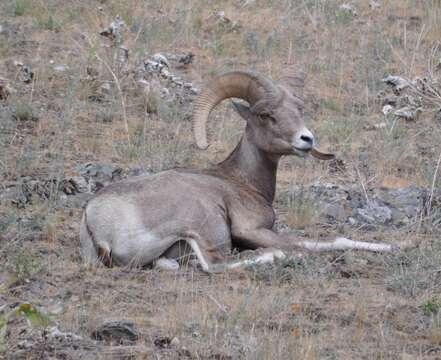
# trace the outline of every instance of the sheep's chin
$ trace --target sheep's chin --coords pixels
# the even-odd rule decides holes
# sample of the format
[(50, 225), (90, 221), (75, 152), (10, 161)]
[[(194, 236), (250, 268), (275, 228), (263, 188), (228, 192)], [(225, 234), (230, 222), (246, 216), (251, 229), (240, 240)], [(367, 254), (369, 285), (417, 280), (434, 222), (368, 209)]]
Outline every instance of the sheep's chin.
[(308, 155), (310, 150), (308, 148), (308, 150), (297, 148), (294, 147), (293, 152), (292, 154), (296, 156), (304, 158), (305, 157)]

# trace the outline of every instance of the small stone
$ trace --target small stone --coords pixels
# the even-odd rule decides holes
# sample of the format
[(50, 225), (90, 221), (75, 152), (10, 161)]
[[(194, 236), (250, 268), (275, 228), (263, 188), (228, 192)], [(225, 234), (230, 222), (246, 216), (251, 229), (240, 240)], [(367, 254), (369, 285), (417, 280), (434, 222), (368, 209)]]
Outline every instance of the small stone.
[(181, 55), (178, 58), (178, 62), (184, 64), (184, 65), (188, 65), (192, 63), (194, 58), (194, 54), (190, 52), (189, 53)]
[(390, 105), (393, 107), (397, 106), (398, 100), (399, 98), (395, 95), (391, 94), (389, 95), (385, 95), (385, 93), (382, 97), (382, 105)]
[(391, 113), (394, 109), (395, 108), (391, 105), (387, 104), (388, 105), (383, 106), (382, 111), (385, 116), (386, 116)]
[(416, 108), (412, 108), (412, 107), (407, 106), (405, 107), (404, 107), (395, 111), (394, 114), (395, 115), (398, 117), (403, 118), (407, 120), (416, 120), (421, 112), (422, 112), (422, 109), (420, 107)]
[(34, 345), (34, 343), (28, 340), (22, 340), (17, 343), (17, 347), (20, 349), (26, 350), (31, 349)]
[(49, 328), (45, 330), (44, 335), (46, 339), (61, 341), (78, 341), (82, 340), (82, 337), (78, 335), (68, 332), (64, 332), (60, 331), (58, 327), (54, 326)]
[(85, 193), (90, 192), (90, 188), (89, 184), (85, 178), (80, 176), (75, 176), (71, 178), (70, 177), (70, 181), (74, 186), (75, 188), (78, 193)]
[(152, 56), (152, 60), (167, 67), (170, 67), (170, 64), (168, 60), (164, 55), (160, 53), (157, 53)]
[(357, 16), (358, 15), (356, 10), (353, 5), (348, 3), (345, 3), (341, 5), (340, 8), (342, 10), (353, 16)]
[(178, 338), (176, 337), (175, 337), (171, 340), (170, 344), (171, 346), (178, 347), (180, 344), (180, 342)]
[(161, 74), (164, 78), (169, 79), (170, 79), (172, 75), (171, 74), (166, 68), (163, 68), (161, 72)]
[(378, 10), (381, 6), (378, 2), (374, 0), (370, 0), (369, 6), (370, 4), (371, 9), (376, 10)]
[(100, 88), (102, 92), (103, 93), (109, 95), (111, 92), (111, 88), (112, 90), (111, 84), (108, 82), (103, 83), (100, 87)]
[(398, 76), (389, 75), (381, 80), (383, 82), (394, 87), (394, 91), (399, 92), (410, 86), (412, 86), (415, 84), (411, 81)]
[(54, 70), (58, 72), (64, 72), (68, 70), (69, 68), (68, 66), (64, 65), (56, 65), (58, 66), (54, 66)]
[(22, 82), (27, 83), (31, 83), (34, 77), (34, 73), (30, 68), (30, 67), (19, 61), (14, 61), (14, 65), (19, 68), (20, 68), (19, 74), (19, 78)]
[(139, 339), (139, 335), (137, 331), (133, 322), (125, 320), (107, 320), (97, 329), (92, 333), (92, 338), (96, 340), (102, 340), (123, 342), (124, 340), (133, 342)]
[(79, 165), (75, 166), (75, 170), (77, 170), (82, 176), (88, 180), (89, 184), (92, 188), (96, 186), (98, 191), (102, 187), (110, 183), (115, 180), (119, 180), (121, 178), (122, 168), (115, 166), (106, 164), (94, 163), (87, 163), (83, 165)]
[(346, 219), (347, 215), (347, 211), (345, 211), (345, 207), (338, 203), (331, 203), (329, 204), (325, 204), (321, 212), (324, 216), (333, 220), (339, 221), (343, 221)]
[(148, 86), (149, 86), (149, 82), (144, 79), (139, 79), (137, 80), (138, 84), (139, 84), (145, 87)]
[(388, 223), (392, 220), (392, 212), (390, 208), (384, 205), (380, 205), (377, 201), (370, 201), (362, 208), (357, 210), (358, 215), (366, 222), (370, 224), (377, 224), (384, 225)]
[(161, 337), (159, 337), (154, 340), (154, 345), (160, 348), (167, 348), (170, 346), (172, 339), (169, 338), (171, 337), (165, 336)]
[(170, 95), (170, 91), (166, 88), (162, 88), (160, 92), (162, 98), (163, 97), (169, 97)]
[(58, 303), (52, 305), (48, 307), (48, 312), (52, 315), (60, 315), (64, 310), (64, 305), (63, 307), (62, 303), (58, 302)]

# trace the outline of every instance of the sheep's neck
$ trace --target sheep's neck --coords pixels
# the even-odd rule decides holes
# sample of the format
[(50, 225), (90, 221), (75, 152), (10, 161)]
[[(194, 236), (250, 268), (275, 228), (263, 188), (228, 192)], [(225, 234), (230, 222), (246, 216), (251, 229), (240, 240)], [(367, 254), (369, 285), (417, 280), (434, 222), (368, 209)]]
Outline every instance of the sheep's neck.
[(275, 195), (277, 166), (280, 156), (271, 155), (257, 148), (250, 140), (250, 134), (246, 132), (238, 145), (226, 160), (217, 165), (218, 174), (224, 177), (231, 178), (256, 191), (262, 194), (268, 202), (272, 203)]

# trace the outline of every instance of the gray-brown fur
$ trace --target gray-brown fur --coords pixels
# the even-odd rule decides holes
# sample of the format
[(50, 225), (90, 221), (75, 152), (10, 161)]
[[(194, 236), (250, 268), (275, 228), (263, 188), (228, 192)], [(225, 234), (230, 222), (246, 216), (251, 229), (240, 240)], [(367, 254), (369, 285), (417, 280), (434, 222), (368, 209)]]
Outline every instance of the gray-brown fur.
[[(280, 158), (285, 155), (306, 156), (310, 151), (313, 155), (322, 154), (315, 149), (312, 133), (304, 126), (302, 113), (303, 107), (302, 95), (303, 77), (294, 75), (289, 77), (277, 84), (260, 75), (243, 72), (232, 72), (215, 78), (206, 88), (196, 103), (194, 113), (194, 129), (198, 146), (207, 147), (205, 128), (209, 113), (218, 102), (233, 96), (247, 100), (250, 106), (235, 104), (237, 110), (247, 123), (244, 135), (235, 150), (221, 163), (207, 169), (175, 169), (148, 176), (141, 176), (115, 183), (102, 190), (88, 205), (85, 211), (80, 237), (85, 258), (90, 262), (99, 261), (96, 249), (112, 255), (111, 264), (142, 266), (154, 263), (159, 257), (176, 258), (187, 255), (190, 249), (194, 252), (205, 271), (220, 271), (226, 268), (236, 268), (238, 264), (224, 264), (224, 259), (233, 247), (252, 249), (264, 248), (285, 249), (306, 248), (310, 250), (320, 250), (315, 242), (298, 242), (294, 236), (289, 234), (280, 235), (272, 230), (275, 218), (272, 204), (275, 192), (277, 168)], [(275, 251), (260, 258), (260, 262), (284, 255), (279, 251)], [(346, 248), (349, 243), (340, 239), (336, 247)]]

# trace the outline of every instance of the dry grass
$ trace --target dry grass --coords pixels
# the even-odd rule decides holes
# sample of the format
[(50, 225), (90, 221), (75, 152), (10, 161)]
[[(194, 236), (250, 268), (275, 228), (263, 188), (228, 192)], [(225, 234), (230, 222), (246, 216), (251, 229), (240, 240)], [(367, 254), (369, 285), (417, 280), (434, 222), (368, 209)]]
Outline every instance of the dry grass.
[[(243, 127), (228, 104), (216, 111), (210, 124), (213, 144), (206, 153), (195, 151), (188, 120), (182, 118), (182, 105), (164, 102), (153, 89), (147, 93), (137, 85), (131, 73), (120, 68), (114, 57), (117, 50), (97, 34), (119, 14), (127, 24), (123, 42), (130, 52), (128, 68), (134, 68), (137, 61), (160, 51), (175, 53), (193, 51), (196, 60), (182, 75), (199, 86), (218, 71), (234, 68), (251, 68), (277, 78), (289, 63), (308, 69), (306, 122), (316, 134), (322, 147), (336, 152), (346, 165), (343, 170), (335, 172), (326, 164), (313, 160), (283, 159), (280, 169), (278, 211), (289, 226), (302, 229), (306, 236), (320, 237), (342, 232), (355, 238), (395, 240), (410, 237), (421, 239), (422, 248), (397, 256), (344, 253), (337, 256), (308, 256), (301, 262), (212, 277), (190, 270), (172, 274), (149, 270), (101, 269), (91, 271), (82, 267), (77, 236), (81, 209), (61, 207), (54, 187), (48, 200), (38, 200), (21, 210), (4, 201), (0, 203), (0, 304), (26, 300), (47, 309), (61, 328), (86, 337), (105, 318), (133, 319), (142, 333), (139, 343), (147, 345), (149, 358), (237, 359), (435, 359), (441, 357), (440, 273), (441, 249), (438, 243), (439, 233), (427, 226), (366, 232), (341, 224), (331, 227), (322, 223), (308, 198), (292, 198), (291, 184), (306, 186), (316, 181), (391, 187), (411, 184), (440, 187), (435, 172), (440, 149), (440, 123), (434, 116), (439, 102), (413, 122), (398, 121), (395, 125), (367, 132), (366, 127), (385, 121), (377, 95), (386, 86), (380, 81), (385, 75), (426, 76), (430, 69), (438, 79), (440, 70), (433, 66), (439, 59), (438, 42), (441, 36), (440, 1), (379, 1), (379, 9), (369, 7), (369, 1), (352, 1), (358, 12), (356, 17), (340, 9), (342, 1), (328, 0), (184, 1), (129, 0), (125, 1), (8, 0), (0, 2), (0, 76), (7, 78), (16, 92), (0, 104), (0, 176), (2, 184), (20, 180), (24, 176), (58, 179), (74, 174), (73, 165), (92, 161), (140, 166), (157, 171), (179, 165), (201, 166), (224, 158), (238, 141)], [(24, 85), (14, 61), (22, 61), (34, 71), (33, 81)], [(239, 27), (233, 29), (213, 21), (212, 13), (221, 10)], [(156, 339), (178, 337), (179, 347), (163, 348), (154, 345)], [(18, 348), (19, 338), (8, 338), (9, 358)], [(48, 358), (44, 350), (27, 358)], [(101, 92), (103, 83), (111, 84), (108, 92)], [(56, 65), (66, 66), (64, 71), (53, 70)], [(90, 357), (105, 358), (101, 353)]]

